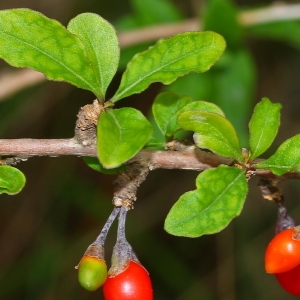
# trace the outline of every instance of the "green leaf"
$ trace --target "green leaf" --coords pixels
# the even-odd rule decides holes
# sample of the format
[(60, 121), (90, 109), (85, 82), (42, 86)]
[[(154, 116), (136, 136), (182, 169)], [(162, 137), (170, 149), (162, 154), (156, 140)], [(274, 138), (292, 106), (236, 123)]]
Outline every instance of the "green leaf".
[(40, 13), (27, 9), (14, 9), (10, 10), (4, 10), (0, 11), (0, 57), (13, 66), (18, 67), (28, 67), (43, 73), (50, 79), (60, 81), (66, 81), (78, 87), (92, 91), (98, 97), (102, 97), (94, 72), (86, 57), (84, 46), (79, 38), (70, 33), (58, 22), (48, 18)]
[(183, 96), (170, 92), (165, 92), (158, 95), (154, 101), (152, 108), (153, 115), (161, 131), (164, 135), (168, 137), (172, 137), (180, 128), (179, 124), (177, 123), (177, 119), (180, 114), (186, 111), (195, 110), (200, 110), (214, 112), (219, 114), (224, 115), (221, 109), (217, 106), (215, 104), (203, 101), (193, 101), (192, 97)]
[(87, 156), (88, 157), (83, 157), (84, 162), (91, 168), (96, 171), (106, 174), (116, 174), (125, 169), (125, 166), (123, 165), (117, 168), (111, 169), (105, 169), (100, 163), (98, 159), (98, 158), (93, 157), (89, 157)]
[(102, 96), (104, 98), (107, 88), (116, 72), (117, 71), (120, 54), (118, 39), (114, 27), (108, 22), (97, 14), (89, 13), (83, 13), (71, 20), (67, 28), (70, 32), (78, 36), (84, 44), (87, 51), (87, 56), (93, 67), (95, 75), (97, 79), (97, 83), (100, 88), (99, 92)]
[(191, 72), (203, 72), (208, 70), (219, 58), (222, 54), (225, 48), (225, 42), (222, 36), (212, 32), (188, 32), (186, 33), (178, 34), (168, 39), (163, 39), (157, 42), (157, 44), (142, 53), (135, 55), (133, 59), (128, 63), (127, 68), (122, 77), (120, 86), (113, 98), (112, 101), (115, 102), (132, 94), (139, 93), (146, 89), (152, 82), (161, 82), (165, 84), (170, 84), (179, 77)]
[(25, 184), (26, 180), (25, 176), (24, 175), (21, 171), (16, 168), (6, 165), (2, 166), (0, 166), (0, 194), (5, 193), (12, 195), (19, 193), (23, 188)]
[(257, 157), (267, 150), (270, 146), (274, 140), (277, 134), (280, 123), (280, 113), (281, 105), (272, 103), (268, 98), (263, 98), (261, 102), (260, 102), (255, 106), (253, 114), (249, 124), (250, 137), (249, 141), (250, 145), (250, 158), (253, 159)]
[(196, 144), (199, 148), (207, 149), (219, 155), (236, 159), (237, 161), (242, 162), (243, 160), (240, 147), (238, 138), (234, 128), (230, 122), (224, 117), (218, 114), (210, 112), (200, 111), (187, 111), (178, 116), (178, 123), (181, 128), (195, 132), (194, 136), (194, 140)]
[(255, 168), (260, 169), (268, 169), (272, 171), (276, 175), (280, 176), (287, 172), (300, 172), (300, 156), (299, 152), (300, 146), (300, 134), (299, 134), (287, 140), (282, 144), (280, 146), (275, 153), (275, 154), (266, 160), (258, 163), (255, 166)]
[(243, 29), (238, 20), (238, 10), (232, 1), (226, 0), (212, 0), (204, 2), (207, 4), (204, 7), (204, 16), (200, 16), (204, 24), (204, 30), (209, 30), (214, 31), (220, 34), (224, 37), (229, 48), (234, 48), (238, 47), (241, 43), (243, 33)]
[(193, 101), (193, 99), (189, 97), (185, 97), (171, 92), (163, 92), (158, 95), (155, 99), (152, 108), (152, 112), (155, 120), (158, 126), (162, 133), (166, 136), (172, 136), (176, 130), (180, 128), (177, 124), (177, 112), (181, 109), (187, 104)]
[(221, 109), (220, 107), (213, 103), (205, 101), (203, 101), (197, 100), (199, 101), (194, 101), (184, 106), (178, 113), (178, 115), (184, 112), (189, 111), (204, 111), (218, 114), (224, 117), (225, 117), (224, 113)]
[(101, 112), (98, 123), (97, 130), (97, 149), (100, 162), (105, 168), (110, 169), (118, 167), (136, 155), (144, 146), (151, 137), (153, 130), (152, 126), (139, 110), (131, 108), (121, 108), (119, 109), (111, 109), (106, 112), (105, 111)]
[(248, 187), (244, 171), (234, 167), (220, 166), (218, 168), (210, 169), (203, 172), (196, 179), (197, 189), (183, 194), (171, 209), (165, 221), (165, 230), (171, 234), (179, 236), (192, 237), (198, 237), (205, 234), (211, 234), (219, 232), (228, 225), (233, 218), (239, 215), (243, 207), (247, 193)]

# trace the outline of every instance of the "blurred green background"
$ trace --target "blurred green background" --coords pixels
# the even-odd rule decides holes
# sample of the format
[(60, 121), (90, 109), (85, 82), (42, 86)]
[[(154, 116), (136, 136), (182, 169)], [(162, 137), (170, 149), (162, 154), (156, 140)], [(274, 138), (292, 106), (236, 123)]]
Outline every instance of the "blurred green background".
[[(149, 116), (152, 101), (159, 91), (168, 89), (193, 96), (197, 99), (216, 102), (237, 127), (241, 139), (246, 147), (247, 125), (254, 104), (265, 96), (283, 105), (280, 131), (270, 152), (286, 139), (300, 132), (300, 84), (300, 25), (298, 21), (278, 22), (244, 28), (234, 20), (240, 10), (270, 5), (272, 1), (178, 0), (96, 0), (50, 0), (11, 0), (0, 2), (0, 9), (27, 7), (41, 12), (65, 25), (76, 15), (83, 12), (95, 12), (108, 20), (117, 27), (119, 32), (151, 25), (181, 21), (191, 18), (198, 18), (204, 21), (204, 29), (217, 31), (224, 35), (228, 43), (228, 49), (222, 59), (206, 74), (185, 76), (168, 88), (155, 84), (141, 94), (125, 99), (118, 105), (136, 107)], [(31, 158), (17, 166), (27, 175), (27, 185), (21, 193), (12, 197), (2, 195), (0, 201), (0, 299), (48, 300), (57, 299), (103, 299), (102, 291), (88, 292), (79, 287), (75, 267), (88, 245), (94, 241), (110, 213), (115, 175), (103, 175), (88, 168), (80, 157)], [(178, 300), (295, 299), (281, 289), (272, 275), (267, 275), (264, 270), (264, 252), (267, 244), (273, 236), (277, 212), (274, 204), (263, 200), (255, 178), (250, 181), (250, 192), (241, 216), (237, 218), (221, 233), (195, 239), (181, 238), (168, 235), (163, 229), (164, 219), (172, 204), (186, 191), (194, 189), (194, 182), (197, 172), (173, 170), (157, 170), (151, 173), (138, 192), (138, 200), (133, 211), (129, 211), (127, 223), (127, 236), (139, 258), (152, 277), (156, 300)], [(0, 100), (0, 128), (1, 138), (68, 138), (73, 136), (76, 115), (80, 107), (93, 101), (93, 95), (65, 83), (43, 82)], [(282, 184), (289, 212), (300, 221), (299, 182), (294, 180)], [(150, 43), (122, 49), (120, 70), (109, 90), (115, 91), (126, 63), (133, 54), (154, 43)], [(106, 253), (108, 263), (115, 240), (115, 225), (109, 234)], [(1, 60), (0, 65), (0, 76), (14, 70)], [(285, 1), (290, 5), (299, 1)]]

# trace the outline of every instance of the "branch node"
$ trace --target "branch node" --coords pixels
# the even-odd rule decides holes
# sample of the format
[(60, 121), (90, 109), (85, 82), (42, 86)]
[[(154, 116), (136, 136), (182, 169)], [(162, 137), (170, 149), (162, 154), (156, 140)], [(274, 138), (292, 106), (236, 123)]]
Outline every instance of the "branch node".
[(96, 128), (99, 116), (103, 108), (103, 104), (96, 99), (95, 99), (92, 104), (84, 105), (86, 106), (81, 107), (77, 116), (78, 118), (76, 122), (75, 133), (75, 138), (83, 147), (96, 145)]

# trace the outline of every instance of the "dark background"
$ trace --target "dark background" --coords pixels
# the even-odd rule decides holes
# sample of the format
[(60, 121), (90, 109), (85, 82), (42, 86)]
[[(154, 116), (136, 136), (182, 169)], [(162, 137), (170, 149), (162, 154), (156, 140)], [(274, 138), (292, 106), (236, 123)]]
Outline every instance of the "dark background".
[[(67, 157), (51, 158), (31, 158), (18, 166), (27, 176), (27, 184), (21, 193), (12, 197), (1, 195), (0, 204), (0, 299), (12, 300), (17, 299), (43, 300), (62, 299), (102, 299), (102, 291), (88, 292), (82, 289), (77, 282), (77, 273), (74, 269), (88, 245), (96, 238), (112, 208), (111, 202), (115, 175), (103, 175), (88, 168), (80, 157)], [(264, 252), (269, 240), (273, 237), (277, 211), (275, 205), (262, 199), (255, 177), (250, 183), (250, 191), (243, 212), (221, 233), (192, 239), (170, 236), (163, 229), (164, 219), (170, 208), (182, 193), (193, 189), (197, 172), (173, 170), (157, 170), (151, 173), (138, 192), (138, 200), (133, 211), (128, 212), (127, 237), (141, 261), (151, 274), (156, 300), (183, 300), (294, 299), (281, 289), (272, 275), (267, 275), (264, 270)], [(66, 83), (44, 82), (21, 91), (0, 102), (0, 128), (1, 138), (68, 138), (73, 136), (76, 114), (81, 106), (92, 102), (93, 97), (91, 93), (78, 89)], [(299, 92), (300, 50), (280, 42), (248, 37), (246, 42), (254, 58), (257, 71), (257, 80), (252, 107), (264, 96), (282, 104), (282, 125), (274, 144), (274, 150), (282, 141), (300, 132), (299, 114), (300, 110)], [(132, 10), (129, 1), (119, 0), (106, 1), (102, 0), (50, 0), (12, 0), (0, 2), (0, 9), (27, 7), (41, 12), (65, 25), (76, 15), (83, 12), (96, 12), (113, 24)], [(123, 100), (121, 105), (134, 106), (147, 115), (154, 97), (161, 89), (161, 85), (155, 83), (146, 92)], [(289, 212), (300, 221), (299, 190), (298, 180), (282, 183)], [(172, 1), (186, 18), (195, 17), (202, 1), (181, 1)], [(234, 1), (242, 8), (256, 5), (268, 5), (271, 1), (250, 1)], [(107, 259), (108, 263), (115, 238), (114, 226), (107, 243)], [(0, 65), (2, 73), (15, 70), (2, 61)], [(121, 69), (110, 89), (115, 91), (122, 71)]]

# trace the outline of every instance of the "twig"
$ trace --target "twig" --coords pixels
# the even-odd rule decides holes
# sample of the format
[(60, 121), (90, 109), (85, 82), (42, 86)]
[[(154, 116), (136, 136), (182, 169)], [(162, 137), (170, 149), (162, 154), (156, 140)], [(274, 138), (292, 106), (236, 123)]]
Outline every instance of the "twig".
[[(0, 139), (0, 156), (2, 156), (2, 163), (11, 163), (12, 160), (17, 163), (25, 159), (37, 156), (48, 156), (52, 157), (63, 156), (86, 156), (97, 157), (96, 145), (87, 146), (83, 146), (74, 138), (68, 139)], [(197, 149), (182, 151), (164, 151), (142, 150), (127, 163), (136, 163), (146, 164), (149, 170), (160, 169), (180, 169), (200, 171), (221, 165), (232, 165), (233, 161), (234, 160), (226, 158), (195, 148)], [(276, 176), (267, 170), (257, 170), (252, 173), (261, 177), (270, 178), (276, 178)], [(300, 179), (300, 173), (290, 172), (281, 176), (281, 179)], [(10, 156), (14, 156), (13, 160)]]
[[(191, 19), (183, 22), (171, 24), (165, 24), (124, 32), (119, 34), (120, 45), (122, 48), (145, 42), (154, 41), (158, 39), (171, 36), (181, 32), (201, 30), (201, 25), (199, 19)], [(282, 20), (287, 20), (300, 19), (300, 4), (291, 5), (282, 3), (277, 3), (265, 8), (251, 10), (247, 10), (240, 13), (238, 17), (239, 22), (244, 26), (249, 26)], [(44, 74), (31, 70), (27, 69), (25, 70), (20, 70), (5, 74), (0, 77), (0, 101), (29, 86), (34, 85), (45, 80)]]

